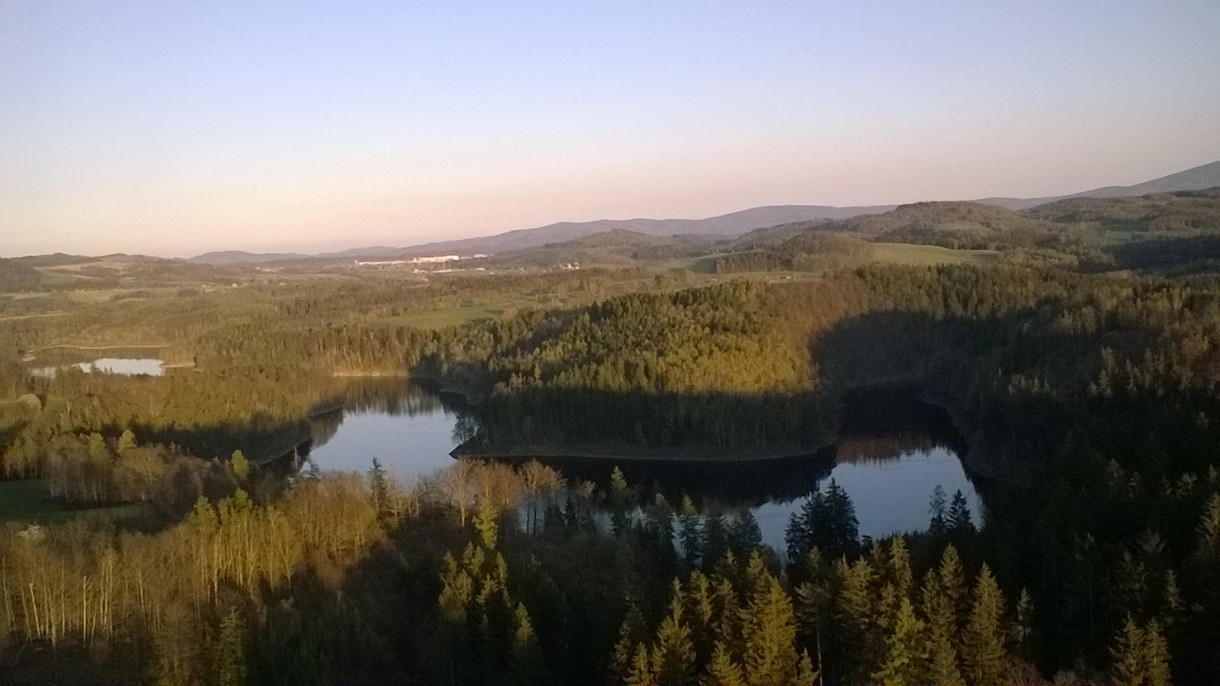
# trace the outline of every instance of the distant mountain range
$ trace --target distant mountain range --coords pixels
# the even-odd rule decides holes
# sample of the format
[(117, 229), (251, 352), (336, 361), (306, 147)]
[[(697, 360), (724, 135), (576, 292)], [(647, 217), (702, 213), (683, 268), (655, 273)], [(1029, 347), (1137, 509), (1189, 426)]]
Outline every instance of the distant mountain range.
[[(190, 262), (218, 265), (256, 264), (308, 260), (395, 259), (429, 255), (495, 253), (543, 246), (610, 231), (623, 230), (654, 236), (695, 234), (729, 236), (739, 236), (755, 229), (800, 222), (845, 220), (862, 215), (879, 214), (896, 209), (896, 205), (845, 207), (810, 205), (783, 205), (758, 207), (706, 219), (636, 219), (557, 223), (535, 228), (515, 230), (495, 235), (429, 243), (406, 247), (372, 246), (314, 255), (291, 253), (253, 253), (232, 250), (206, 253), (189, 259)], [(1131, 186), (1107, 186), (1069, 195), (1039, 198), (985, 198), (974, 202), (1016, 210), (1028, 209), (1056, 201), (1075, 198), (1106, 198), (1129, 197), (1155, 193), (1196, 190), (1220, 186), (1220, 160), (1211, 163)]]
[(1156, 193), (1199, 190), (1220, 186), (1220, 160), (1149, 181), (1129, 186), (1107, 186), (1069, 195), (1026, 199), (997, 197), (981, 199), (975, 202), (1000, 206), (1014, 210), (1022, 210), (1061, 200), (1079, 198), (1109, 198), (1132, 197)]

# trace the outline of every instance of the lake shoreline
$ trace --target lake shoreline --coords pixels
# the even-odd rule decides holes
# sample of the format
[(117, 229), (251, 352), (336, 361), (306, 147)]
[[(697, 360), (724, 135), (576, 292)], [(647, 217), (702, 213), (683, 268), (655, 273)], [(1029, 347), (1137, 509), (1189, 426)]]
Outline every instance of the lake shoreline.
[(490, 450), (472, 449), (460, 444), (449, 454), (456, 459), (471, 458), (524, 462), (534, 459), (548, 459), (595, 460), (609, 462), (635, 462), (733, 464), (815, 458), (823, 454), (834, 445), (833, 441), (824, 445), (810, 448), (794, 447), (788, 449), (764, 450), (752, 449), (721, 453), (718, 449), (708, 450), (707, 446), (694, 446), (687, 448), (616, 445), (605, 447), (582, 445), (555, 447), (529, 447), (504, 450)]

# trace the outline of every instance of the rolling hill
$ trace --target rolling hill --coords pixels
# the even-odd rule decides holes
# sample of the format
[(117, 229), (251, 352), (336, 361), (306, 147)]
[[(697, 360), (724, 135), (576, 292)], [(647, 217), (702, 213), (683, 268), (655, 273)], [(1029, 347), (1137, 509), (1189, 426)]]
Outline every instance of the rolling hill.
[(1026, 210), (1022, 214), (1026, 216), (1057, 222), (1087, 224), (1110, 230), (1147, 231), (1179, 231), (1220, 230), (1220, 187), (1201, 191), (1157, 192), (1142, 196), (1103, 198), (1081, 197), (1060, 200)]
[(1003, 207), (1014, 210), (1024, 210), (1061, 200), (1079, 198), (1111, 198), (1132, 197), (1155, 193), (1163, 193), (1201, 190), (1220, 186), (1220, 160), (1138, 184), (1127, 186), (1107, 186), (1068, 195), (1026, 199), (999, 197), (981, 199), (975, 202)]
[(211, 252), (188, 258), (187, 262), (219, 266), (260, 264), (290, 260), (307, 259), (313, 256), (296, 253), (253, 253), (237, 250), (227, 250)]
[[(913, 210), (930, 202), (901, 206), (889, 205), (846, 207), (814, 205), (786, 205), (758, 207), (704, 219), (631, 219), (557, 223), (535, 228), (520, 229), (489, 236), (435, 242), (406, 247), (379, 246), (356, 248), (310, 256), (292, 253), (251, 253), (239, 251), (212, 252), (189, 259), (194, 262), (218, 265), (258, 264), (294, 260), (390, 259), (449, 254), (501, 253), (541, 247), (619, 230), (651, 236), (692, 235), (753, 236), (746, 242), (770, 242), (768, 232), (780, 231), (789, 237), (815, 225), (873, 235), (899, 237), (930, 228), (915, 226), (914, 221), (928, 221), (926, 208)], [(996, 197), (965, 203), (939, 203), (933, 228), (943, 233), (958, 230), (975, 238), (990, 225), (1003, 232), (1016, 227), (1036, 233), (1046, 229), (1045, 221), (1058, 221), (1051, 214), (1011, 215), (990, 213), (985, 208), (1004, 210), (1027, 210), (1059, 201), (1083, 198), (1127, 198), (1146, 194), (1202, 190), (1220, 185), (1220, 160), (1170, 175), (1131, 186), (1109, 186), (1064, 196), (1028, 199)], [(897, 209), (903, 212), (879, 220), (860, 219), (859, 223), (828, 226), (867, 216), (884, 215)], [(766, 228), (765, 233), (753, 235), (749, 232)]]
[(895, 206), (842, 207), (794, 205), (759, 207), (705, 219), (653, 219), (601, 220), (586, 222), (564, 222), (531, 229), (521, 229), (491, 236), (423, 244), (400, 250), (400, 255), (435, 254), (477, 252), (492, 253), (545, 245), (618, 230), (654, 236), (665, 236), (691, 234), (736, 236), (754, 229), (792, 222), (833, 219), (843, 219), (863, 214), (886, 212)]

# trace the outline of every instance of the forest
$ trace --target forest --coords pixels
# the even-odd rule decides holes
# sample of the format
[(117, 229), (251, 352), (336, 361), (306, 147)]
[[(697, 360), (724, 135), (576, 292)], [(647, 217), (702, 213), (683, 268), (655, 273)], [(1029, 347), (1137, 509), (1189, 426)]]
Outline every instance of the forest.
[[(872, 218), (755, 232), (680, 269), (672, 262), (683, 250), (659, 251), (666, 262), (642, 267), (622, 235), (579, 245), (634, 256), (624, 269), (504, 270), (427, 276), (295, 266), (272, 270), (67, 256), (5, 260), (0, 270), (0, 487), (36, 483), (56, 509), (9, 517), (0, 536), (0, 679), (8, 683), (106, 683), (1153, 684), (1220, 683), (1220, 282), (1213, 259), (1215, 191), (1137, 199), (1066, 201), (1020, 213), (962, 203), (907, 206)], [(844, 409), (877, 388), (900, 388), (945, 411), (966, 446), (959, 453), (967, 471), (986, 483), (983, 520), (973, 519), (960, 494), (931, 493), (926, 528), (876, 539), (861, 536), (851, 498), (817, 465), (810, 483), (792, 485), (799, 507), (787, 525), (784, 549), (765, 545), (751, 510), (716, 506), (629, 475), (615, 460), (692, 458), (725, 464), (817, 454), (844, 430)], [(457, 458), (441, 471), (403, 483), (374, 462), (360, 474), (295, 469), (285, 460), (310, 438), (310, 416), (367, 402), (349, 384), (361, 373), (413, 378), (460, 398), (466, 410)], [(69, 368), (100, 349), (161, 359), (160, 376), (126, 376)], [(934, 264), (888, 259), (897, 244), (946, 248), (956, 259)], [(544, 458), (594, 451), (605, 458), (598, 474), (575, 474)]]

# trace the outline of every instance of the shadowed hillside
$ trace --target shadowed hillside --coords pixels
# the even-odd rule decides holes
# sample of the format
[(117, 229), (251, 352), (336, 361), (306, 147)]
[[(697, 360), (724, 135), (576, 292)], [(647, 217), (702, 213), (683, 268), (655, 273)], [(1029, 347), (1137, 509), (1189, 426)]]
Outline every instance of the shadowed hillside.
[(1111, 230), (1145, 231), (1220, 230), (1220, 187), (1197, 191), (1183, 191), (1172, 193), (1159, 193), (1127, 198), (1077, 198), (1061, 200), (1023, 211), (1022, 215), (1030, 218), (1062, 223), (1096, 224), (1101, 228)]

